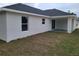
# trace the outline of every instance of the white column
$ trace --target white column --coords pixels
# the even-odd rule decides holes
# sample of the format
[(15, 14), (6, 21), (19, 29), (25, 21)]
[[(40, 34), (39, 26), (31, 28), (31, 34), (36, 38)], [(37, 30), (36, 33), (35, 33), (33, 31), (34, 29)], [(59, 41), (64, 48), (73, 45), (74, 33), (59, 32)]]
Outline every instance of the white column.
[(67, 31), (68, 33), (72, 33), (72, 18), (68, 18), (67, 23)]
[(73, 31), (77, 28), (76, 25), (77, 24), (76, 20), (77, 20), (75, 16), (74, 21), (74, 26)]

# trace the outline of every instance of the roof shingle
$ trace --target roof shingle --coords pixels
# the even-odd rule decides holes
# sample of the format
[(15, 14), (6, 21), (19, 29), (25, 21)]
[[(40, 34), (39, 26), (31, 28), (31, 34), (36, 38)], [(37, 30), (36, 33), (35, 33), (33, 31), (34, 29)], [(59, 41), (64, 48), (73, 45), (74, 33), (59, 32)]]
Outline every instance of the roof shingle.
[(16, 10), (27, 12), (38, 14), (42, 15), (51, 16), (57, 16), (70, 15), (74, 15), (76, 14), (64, 12), (56, 9), (43, 10), (38, 9), (24, 4), (19, 3), (17, 4), (16, 4), (8, 6), (2, 7), (5, 8)]
[(44, 10), (45, 14), (47, 15), (48, 14), (50, 16), (58, 16), (69, 15), (76, 15), (74, 13), (70, 13), (66, 12), (56, 9), (50, 9), (48, 10)]

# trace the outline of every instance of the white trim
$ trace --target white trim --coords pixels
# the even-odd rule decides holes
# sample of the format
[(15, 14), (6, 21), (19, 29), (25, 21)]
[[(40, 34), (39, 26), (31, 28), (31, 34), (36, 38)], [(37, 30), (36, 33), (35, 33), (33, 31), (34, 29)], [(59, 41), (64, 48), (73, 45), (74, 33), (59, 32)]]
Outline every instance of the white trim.
[(73, 17), (73, 18), (77, 16), (75, 15), (66, 15), (62, 16), (51, 16), (51, 18), (64, 18)]

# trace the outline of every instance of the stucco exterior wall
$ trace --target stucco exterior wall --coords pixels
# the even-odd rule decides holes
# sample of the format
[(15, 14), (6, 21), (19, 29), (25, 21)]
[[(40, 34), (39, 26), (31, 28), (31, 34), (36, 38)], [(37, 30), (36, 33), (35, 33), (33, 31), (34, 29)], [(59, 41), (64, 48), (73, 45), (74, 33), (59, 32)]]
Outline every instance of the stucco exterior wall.
[[(10, 42), (11, 40), (15, 40), (15, 39), (29, 36), (40, 33), (48, 31), (51, 31), (52, 30), (52, 26), (51, 19), (45, 18), (45, 24), (42, 24), (42, 21), (43, 17), (40, 17), (28, 15), (16, 13), (8, 12), (0, 12), (0, 39), (5, 40), (3, 41)], [(70, 17), (68, 18), (63, 18), (65, 19), (61, 18), (62, 19), (58, 18), (60, 19), (56, 19), (55, 25), (55, 29), (62, 29), (67, 30), (68, 33), (70, 33), (76, 29), (76, 18), (71, 17), (73, 18)], [(23, 16), (28, 17), (28, 31), (22, 31), (22, 26), (21, 28), (22, 23), (21, 22), (21, 17)]]
[[(36, 34), (48, 31), (52, 30), (51, 29), (51, 21), (49, 19), (45, 18), (47, 20), (45, 22), (47, 23), (43, 24), (42, 23), (42, 17), (31, 16), (27, 15), (19, 14), (15, 13), (7, 12), (7, 37), (8, 41), (14, 40), (15, 39), (24, 37)], [(21, 21), (21, 17), (24, 16), (28, 17), (28, 31), (22, 31), (21, 28), (21, 24), (22, 26)]]
[(55, 22), (55, 29), (58, 29), (67, 30), (67, 19), (66, 18), (62, 18), (60, 19), (56, 19)]
[(6, 30), (7, 32), (6, 27), (6, 12), (0, 12), (0, 39), (6, 41), (7, 37), (7, 33)]

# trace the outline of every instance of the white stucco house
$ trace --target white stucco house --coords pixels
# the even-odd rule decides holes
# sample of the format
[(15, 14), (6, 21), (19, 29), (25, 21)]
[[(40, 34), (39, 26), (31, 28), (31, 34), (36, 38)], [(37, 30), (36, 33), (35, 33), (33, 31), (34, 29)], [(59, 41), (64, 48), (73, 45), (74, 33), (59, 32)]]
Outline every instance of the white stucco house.
[(16, 4), (4, 7), (0, 9), (0, 39), (5, 40), (3, 41), (9, 42), (13, 40), (16, 40), (17, 38), (21, 38), (29, 36), (40, 33), (48, 31), (62, 30), (63, 32), (63, 30), (67, 32), (68, 33), (72, 33), (76, 28), (76, 15), (72, 13), (69, 13), (55, 9), (43, 10), (42, 10), (32, 7), (19, 3), (17, 4)]

